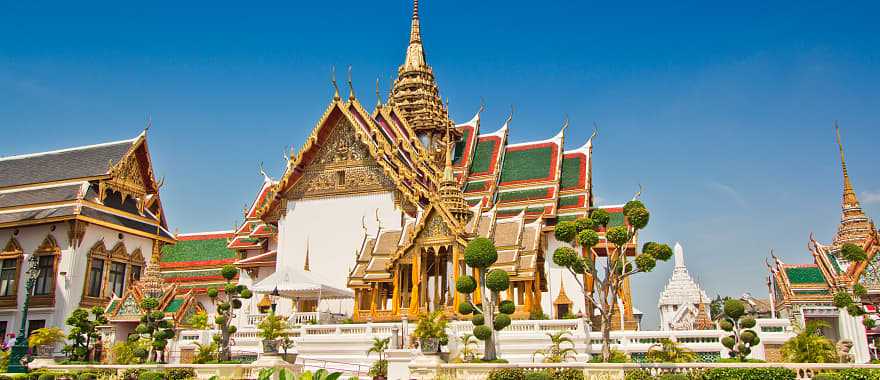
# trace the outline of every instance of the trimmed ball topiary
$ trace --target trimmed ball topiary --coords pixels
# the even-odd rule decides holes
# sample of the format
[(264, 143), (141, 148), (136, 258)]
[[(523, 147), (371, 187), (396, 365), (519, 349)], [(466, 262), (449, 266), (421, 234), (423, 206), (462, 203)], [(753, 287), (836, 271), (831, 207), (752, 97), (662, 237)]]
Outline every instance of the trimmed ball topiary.
[(649, 272), (655, 268), (656, 264), (656, 259), (650, 255), (642, 253), (636, 256), (635, 260), (636, 266), (639, 271), (645, 272)]
[(753, 342), (757, 337), (756, 333), (750, 330), (746, 330), (746, 331), (741, 332), (740, 337), (743, 342), (748, 344), (752, 344)]
[(485, 324), (485, 319), (483, 315), (481, 314), (476, 314), (472, 317), (471, 321), (474, 326), (480, 326)]
[(857, 245), (850, 243), (845, 243), (841, 248), (841, 256), (845, 259), (849, 261), (863, 261), (867, 259), (867, 255), (863, 248)]
[(500, 331), (511, 324), (511, 319), (509, 315), (501, 313), (495, 316), (493, 323), (494, 328), (496, 331)]
[(153, 309), (159, 306), (159, 302), (156, 298), (150, 297), (146, 297), (148, 298), (144, 298), (141, 302), (141, 307), (144, 309)]
[(655, 252), (653, 256), (657, 259), (662, 261), (666, 261), (670, 259), (673, 255), (673, 251), (671, 247), (666, 244), (655, 243), (656, 245)]
[(138, 324), (136, 328), (135, 327), (135, 332), (138, 334), (147, 334), (149, 331), (149, 329), (147, 325), (143, 324)]
[(233, 280), (238, 273), (238, 270), (234, 265), (228, 264), (224, 265), (221, 269), (221, 275), (224, 279), (229, 280)]
[(587, 266), (587, 262), (585, 258), (577, 258), (571, 266), (571, 270), (576, 273), (579, 274), (584, 274), (588, 270)]
[(486, 287), (493, 291), (498, 292), (508, 289), (509, 285), (509, 276), (506, 271), (499, 269), (492, 269), (486, 276)]
[(490, 338), (492, 333), (492, 329), (487, 326), (483, 325), (477, 325), (473, 330), (473, 334), (477, 339), (485, 341), (486, 340)]
[(625, 215), (629, 224), (629, 225), (636, 229), (642, 229), (648, 224), (650, 216), (649, 211), (645, 208), (635, 208)]
[(459, 313), (464, 315), (468, 315), (474, 312), (474, 309), (470, 302), (461, 302), (458, 307), (458, 311)]
[(209, 288), (206, 293), (210, 298), (216, 298), (219, 294), (219, 292), (217, 288)]
[(734, 326), (732, 322), (730, 320), (724, 319), (719, 323), (719, 327), (723, 330), (729, 332), (733, 330)]
[(560, 222), (555, 226), (554, 235), (558, 241), (569, 243), (574, 240), (578, 232), (577, 226), (575, 222), (571, 221), (564, 221)]
[(464, 253), (466, 264), (473, 268), (486, 268), (492, 265), (497, 259), (497, 251), (493, 242), (489, 239), (482, 237), (478, 237), (469, 242)]
[(630, 236), (626, 226), (618, 226), (610, 228), (606, 231), (606, 239), (610, 242), (616, 245), (621, 246), (625, 244), (630, 240)]
[(756, 326), (756, 319), (750, 316), (746, 316), (740, 320), (740, 326), (747, 329), (752, 328)]
[(253, 295), (252, 291), (248, 289), (243, 289), (240, 293), (240, 297), (244, 299), (250, 299)]
[(513, 301), (509, 300), (505, 300), (500, 302), (499, 308), (499, 312), (510, 315), (514, 313), (516, 309), (516, 306)]
[(224, 287), (224, 291), (228, 294), (233, 295), (237, 293), (237, 286), (234, 284), (233, 284), (229, 283), (231, 284), (226, 284)]
[(222, 315), (219, 315), (215, 317), (215, 323), (218, 325), (224, 325), (226, 321), (226, 317)]
[(559, 247), (554, 251), (553, 258), (553, 262), (557, 265), (563, 267), (569, 267), (577, 260), (578, 256), (577, 252), (573, 248), (567, 247)]
[(721, 342), (723, 346), (729, 349), (733, 348), (735, 344), (735, 338), (731, 336), (728, 336), (721, 339)]
[(836, 293), (833, 297), (833, 302), (836, 307), (840, 308), (844, 308), (848, 306), (853, 303), (853, 298), (847, 293), (843, 291)]
[(578, 233), (582, 232), (586, 230), (594, 230), (598, 228), (597, 224), (592, 219), (588, 218), (580, 218), (575, 221), (576, 228)]
[(233, 310), (234, 309), (240, 309), (242, 306), (242, 302), (241, 300), (236, 298), (231, 301)]
[(234, 325), (230, 325), (228, 328), (229, 335), (230, 334), (235, 334), (237, 331), (237, 327)]
[(456, 290), (461, 293), (469, 294), (474, 292), (477, 286), (474, 277), (468, 275), (464, 275), (459, 277), (456, 281)]
[(734, 299), (728, 299), (724, 301), (723, 311), (726, 316), (735, 320), (744, 315), (745, 311), (745, 305), (741, 301)]
[(623, 210), (624, 215), (629, 216), (629, 215), (633, 210), (638, 209), (646, 209), (646, 207), (641, 201), (637, 200), (631, 200), (624, 205)]
[(607, 226), (610, 220), (610, 214), (606, 210), (602, 209), (595, 209), (590, 212), (590, 217), (597, 225), (602, 226)]
[(164, 312), (157, 310), (150, 312), (150, 317), (154, 320), (160, 320), (164, 318)]
[(579, 245), (590, 248), (595, 246), (599, 241), (599, 236), (597, 232), (591, 229), (580, 231), (577, 236), (577, 241)]
[(866, 287), (860, 284), (855, 284), (853, 287), (853, 294), (857, 297), (863, 297), (867, 295), (867, 291)]
[(224, 303), (220, 303), (217, 307), (217, 310), (221, 312), (224, 312), (229, 310), (231, 306), (229, 303), (223, 302)]

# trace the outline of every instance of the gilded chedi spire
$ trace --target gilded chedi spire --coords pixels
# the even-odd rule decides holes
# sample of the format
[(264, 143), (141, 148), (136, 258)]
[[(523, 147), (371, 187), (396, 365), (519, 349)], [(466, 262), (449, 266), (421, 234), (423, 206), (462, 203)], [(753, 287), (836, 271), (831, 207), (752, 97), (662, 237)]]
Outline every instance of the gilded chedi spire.
[(835, 237), (833, 243), (836, 248), (846, 243), (852, 243), (861, 246), (873, 231), (873, 222), (865, 214), (860, 205), (848, 174), (845, 158), (845, 154), (840, 135), (839, 127), (835, 124), (843, 177), (842, 217)]
[(474, 215), (464, 198), (462, 191), (458, 182), (454, 176), (452, 167), (453, 143), (450, 139), (448, 128), (446, 135), (445, 164), (439, 192), (441, 197), (441, 201), (449, 212), (461, 223), (465, 223)]
[(392, 87), (388, 101), (388, 105), (397, 107), (402, 115), (419, 136), (423, 145), (433, 151), (441, 151), (436, 157), (442, 160), (442, 143), (447, 127), (451, 127), (452, 123), (449, 119), (447, 110), (442, 101), (431, 67), (427, 65), (421, 37), (418, 0), (414, 0), (410, 39), (406, 54), (405, 61), (398, 69), (398, 75)]

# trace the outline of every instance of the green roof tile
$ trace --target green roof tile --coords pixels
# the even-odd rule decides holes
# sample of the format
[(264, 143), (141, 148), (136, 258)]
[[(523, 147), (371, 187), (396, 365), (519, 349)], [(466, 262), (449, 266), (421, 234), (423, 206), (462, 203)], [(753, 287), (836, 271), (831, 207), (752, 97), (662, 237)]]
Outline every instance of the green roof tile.
[(825, 279), (820, 269), (815, 266), (811, 266), (807, 267), (788, 267), (784, 269), (791, 283), (801, 284), (806, 283), (825, 283)]
[(550, 197), (549, 195), (553, 188), (538, 188), (536, 189), (518, 190), (502, 192), (498, 193), (498, 200), (501, 202), (506, 202), (521, 201), (537, 199), (544, 199)]
[(827, 253), (827, 257), (836, 273), (838, 273), (838, 274), (843, 272), (842, 268), (841, 268), (837, 259), (833, 254)]
[(176, 245), (167, 245), (163, 247), (161, 258), (161, 263), (173, 263), (192, 262), (222, 260), (234, 259), (236, 256), (236, 252), (227, 248), (227, 240), (224, 238), (200, 240), (180, 240)]
[(558, 202), (559, 207), (563, 207), (579, 205), (581, 202), (581, 197), (583, 196), (577, 195), (573, 195), (569, 196), (561, 196), (559, 199), (559, 204)]
[(169, 313), (173, 313), (178, 311), (182, 306), (184, 302), (184, 298), (177, 298), (173, 299), (166, 307), (164, 311)]
[(498, 142), (493, 139), (488, 139), (484, 141), (478, 141), (476, 147), (473, 160), (470, 167), (470, 172), (474, 174), (489, 172), (493, 155), (497, 148)]
[(161, 272), (161, 277), (164, 279), (174, 279), (194, 277), (212, 277), (221, 276), (221, 269), (203, 269), (201, 270), (181, 271), (165, 272)]
[(486, 180), (481, 181), (473, 181), (466, 183), (463, 192), (467, 193), (470, 192), (477, 192), (487, 190), (490, 181)]
[(473, 130), (469, 128), (465, 128), (461, 140), (457, 141), (454, 147), (453, 161), (453, 165), (458, 165), (464, 155), (464, 151), (467, 145), (467, 143), (470, 139), (473, 132)]
[(585, 173), (585, 170), (582, 168), (584, 160), (580, 155), (576, 157), (564, 158), (562, 164), (562, 169), (560, 183), (560, 188), (565, 189), (575, 188), (580, 185), (581, 173)]
[(538, 148), (517, 150), (508, 150), (505, 154), (504, 161), (502, 167), (500, 182), (504, 183), (509, 182), (545, 179), (551, 175), (550, 171), (554, 157), (554, 149), (548, 146)]
[(828, 290), (804, 290), (796, 289), (792, 291), (796, 294), (805, 295), (825, 295), (830, 294)]

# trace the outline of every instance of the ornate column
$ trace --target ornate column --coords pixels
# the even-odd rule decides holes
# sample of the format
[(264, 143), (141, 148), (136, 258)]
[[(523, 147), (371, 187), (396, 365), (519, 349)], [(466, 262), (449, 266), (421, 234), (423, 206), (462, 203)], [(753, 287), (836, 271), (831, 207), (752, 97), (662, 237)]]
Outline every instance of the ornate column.
[(399, 316), (400, 302), (400, 291), (401, 283), (400, 265), (398, 265), (394, 273), (393, 279), (392, 308), (392, 315)]
[(418, 247), (413, 250), (413, 266), (411, 272), (412, 283), (409, 308), (409, 314), (417, 317), (419, 309), (420, 285), (421, 280), (420, 276), (421, 270), (421, 247)]
[(454, 240), (451, 245), (452, 255), (452, 261), (453, 271), (452, 286), (450, 290), (453, 295), (453, 310), (457, 310), (458, 306), (460, 303), (460, 295), (455, 288), (455, 283), (460, 275), (459, 271), (460, 267), (459, 262), (459, 249), (457, 245)]

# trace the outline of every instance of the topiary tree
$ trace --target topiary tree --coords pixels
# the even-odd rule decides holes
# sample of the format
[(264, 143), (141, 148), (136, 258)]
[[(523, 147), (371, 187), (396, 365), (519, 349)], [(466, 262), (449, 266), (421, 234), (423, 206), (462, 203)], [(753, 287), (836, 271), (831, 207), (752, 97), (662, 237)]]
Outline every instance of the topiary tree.
[[(585, 297), (585, 303), (588, 309), (584, 316), (588, 350), (591, 345), (589, 336), (593, 315), (598, 311), (602, 340), (602, 361), (607, 362), (612, 359), (611, 340), (610, 335), (614, 310), (618, 304), (619, 292), (627, 278), (638, 273), (649, 272), (654, 269), (658, 261), (667, 261), (672, 255), (672, 250), (668, 245), (652, 242), (646, 243), (642, 248), (642, 252), (637, 254), (632, 259), (626, 255), (626, 245), (633, 240), (637, 232), (648, 225), (650, 214), (642, 202), (633, 199), (623, 207), (626, 224), (619, 226), (609, 226), (610, 216), (606, 210), (594, 209), (587, 218), (582, 218), (575, 221), (563, 221), (556, 225), (554, 234), (557, 240), (571, 245), (557, 248), (553, 254), (553, 263), (570, 271)], [(598, 255), (595, 249), (601, 239), (599, 233), (601, 228), (605, 228), (606, 252), (606, 259), (597, 263)], [(586, 274), (592, 282), (592, 288), (586, 282)], [(585, 254), (577, 252), (579, 247)]]
[(67, 339), (71, 342), (62, 349), (71, 361), (88, 361), (90, 352), (95, 344), (101, 339), (96, 327), (100, 325), (106, 325), (108, 321), (104, 314), (104, 309), (98, 306), (91, 308), (91, 311), (80, 308), (74, 310), (64, 323), (71, 327)]
[(221, 274), (226, 282), (222, 293), (216, 288), (212, 288), (208, 289), (207, 294), (212, 300), (216, 306), (217, 310), (214, 320), (221, 333), (218, 343), (219, 347), (219, 361), (226, 361), (231, 360), (231, 352), (229, 344), (231, 336), (237, 331), (237, 327), (231, 325), (232, 319), (236, 316), (234, 312), (242, 307), (242, 299), (250, 299), (253, 293), (243, 285), (237, 284), (233, 284), (232, 281), (238, 273), (238, 269), (232, 265), (225, 265), (221, 270)]
[[(866, 329), (872, 329), (877, 326), (875, 319), (867, 316), (863, 305), (870, 304), (876, 311), (880, 304), (869, 302), (864, 298), (867, 294), (867, 288), (862, 284), (857, 282), (849, 288), (839, 288), (833, 296), (833, 302), (836, 307), (846, 310), (848, 314), (856, 318), (862, 317), (862, 322)], [(871, 273), (880, 273), (880, 269), (874, 261), (868, 260), (868, 256), (862, 247), (851, 243), (846, 243), (841, 246), (839, 256), (855, 265), (864, 265), (869, 268)]]
[(745, 362), (753, 347), (757, 346), (760, 340), (756, 332), (752, 329), (756, 324), (756, 319), (752, 316), (746, 314), (745, 305), (742, 301), (735, 299), (729, 299), (724, 302), (723, 311), (723, 316), (718, 326), (723, 330), (732, 333), (730, 336), (722, 338), (721, 342), (729, 351), (729, 356), (740, 361)]
[(159, 306), (159, 300), (152, 297), (147, 297), (141, 300), (141, 307), (144, 312), (137, 327), (135, 329), (135, 333), (128, 337), (133, 341), (139, 338), (145, 339), (149, 344), (149, 349), (147, 357), (147, 361), (154, 362), (164, 362), (165, 358), (164, 352), (167, 346), (168, 340), (174, 337), (174, 325), (171, 320), (165, 319), (165, 315), (163, 311), (157, 309)]
[[(473, 314), (472, 321), (474, 326), (473, 335), (484, 342), (485, 349), (483, 361), (497, 360), (496, 333), (511, 324), (510, 316), (515, 310), (515, 305), (511, 300), (500, 301), (500, 292), (508, 290), (509, 284), (509, 277), (506, 271), (499, 269), (487, 270), (498, 258), (496, 247), (493, 242), (487, 238), (479, 237), (469, 242), (464, 253), (465, 263), (476, 271), (479, 281), (471, 275), (462, 275), (456, 281), (456, 291), (465, 294), (465, 299), (458, 307), (461, 314)], [(479, 301), (475, 303), (473, 297), (478, 297)]]

